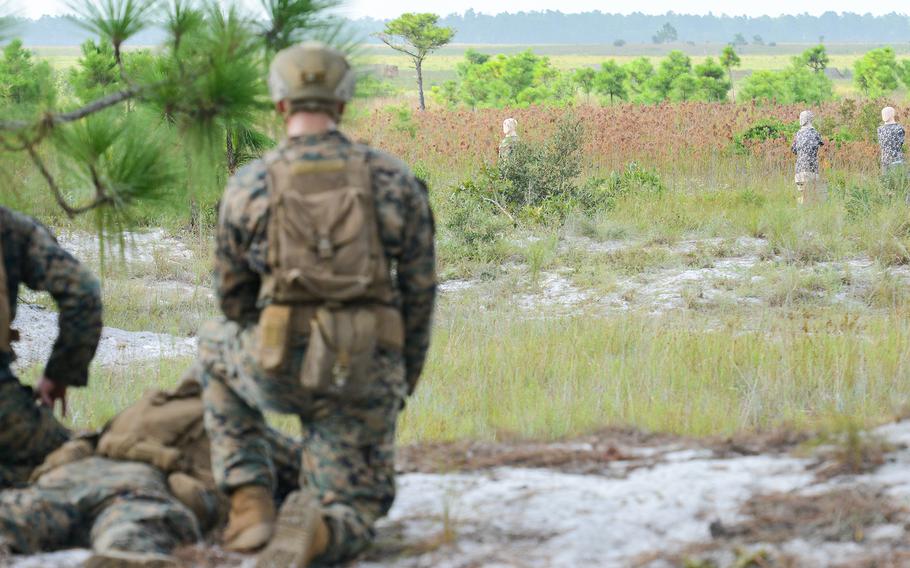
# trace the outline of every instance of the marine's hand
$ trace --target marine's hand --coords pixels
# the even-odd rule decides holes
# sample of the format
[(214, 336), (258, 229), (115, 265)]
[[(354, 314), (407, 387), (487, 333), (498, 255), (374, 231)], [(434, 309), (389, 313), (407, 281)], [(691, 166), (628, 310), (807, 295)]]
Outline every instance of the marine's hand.
[(53, 410), (58, 400), (61, 402), (62, 416), (66, 417), (67, 411), (67, 403), (66, 399), (67, 385), (59, 383), (43, 375), (39, 380), (35, 387), (35, 397), (39, 400), (41, 404)]

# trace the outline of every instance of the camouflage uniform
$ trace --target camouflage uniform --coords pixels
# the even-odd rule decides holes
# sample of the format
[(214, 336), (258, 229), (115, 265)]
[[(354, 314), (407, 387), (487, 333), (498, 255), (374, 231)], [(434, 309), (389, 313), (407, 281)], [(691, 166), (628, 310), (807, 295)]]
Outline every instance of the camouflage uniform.
[(318, 494), (331, 535), (328, 550), (319, 560), (331, 564), (358, 554), (373, 538), (373, 523), (388, 511), (394, 498), (394, 441), (397, 416), (422, 371), (428, 346), (436, 284), (433, 222), (426, 189), (399, 160), (365, 147), (383, 248), (394, 269), (396, 302), (405, 322), (405, 346), (402, 353), (378, 347), (373, 358), (370, 389), (358, 403), (316, 396), (304, 390), (297, 377), (307, 346), (307, 335), (292, 336), (289, 374), (266, 376), (256, 363), (257, 324), (261, 306), (257, 304), (263, 274), (267, 273), (267, 239), (268, 207), (267, 164), (282, 157), (292, 161), (347, 160), (355, 146), (338, 131), (320, 135), (290, 139), (266, 157), (245, 167), (231, 180), (223, 200), (217, 238), (216, 287), (226, 321), (212, 323), (201, 333), (200, 354), (204, 364), (206, 424), (212, 443), (212, 459), (216, 478), (226, 492), (248, 485), (274, 486), (274, 473), (269, 449), (262, 439), (265, 410), (300, 415), (303, 429), (303, 454), (301, 484)]
[[(211, 475), (207, 438), (203, 435), (199, 442), (191, 442), (182, 461), (189, 467), (185, 470), (205, 488), (206, 513), (194, 512), (192, 503), (183, 504), (172, 493), (168, 473), (148, 464), (135, 461), (120, 461), (95, 455), (53, 467), (44, 472), (31, 487), (0, 492), (0, 549), (7, 547), (14, 553), (27, 554), (71, 547), (92, 547), (97, 552), (123, 551), (133, 553), (169, 554), (176, 546), (198, 540), (200, 533), (217, 525), (227, 508), (227, 497), (216, 490)], [(280, 501), (298, 486), (301, 444), (267, 427), (264, 438), (276, 465), (278, 491), (275, 498)], [(92, 439), (84, 438), (77, 443), (91, 444)], [(51, 462), (67, 447), (50, 457)]]
[(510, 158), (514, 152), (515, 146), (519, 143), (519, 139), (517, 135), (505, 136), (498, 147), (498, 155), (501, 162)]
[[(88, 368), (96, 349), (102, 329), (100, 291), (98, 281), (75, 259), (60, 247), (49, 231), (35, 220), (0, 207), (0, 237), (11, 320), (15, 317), (18, 288), (21, 283), (34, 290), (49, 292), (58, 304), (60, 332), (44, 372), (45, 376), (60, 384), (83, 387), (88, 381)], [(42, 462), (45, 456), (67, 440), (70, 434), (54, 417), (52, 411), (36, 405), (30, 388), (21, 385), (10, 368), (15, 355), (0, 351), (0, 488), (18, 484), (27, 479), (29, 470)]]
[(14, 553), (25, 554), (92, 544), (96, 551), (105, 552), (112, 550), (167, 554), (176, 546), (200, 539), (200, 530), (193, 514), (170, 494), (164, 474), (150, 465), (134, 462), (121, 462), (96, 456), (59, 467), (42, 476), (36, 484), (27, 488), (0, 493), (0, 544), (6, 544)]

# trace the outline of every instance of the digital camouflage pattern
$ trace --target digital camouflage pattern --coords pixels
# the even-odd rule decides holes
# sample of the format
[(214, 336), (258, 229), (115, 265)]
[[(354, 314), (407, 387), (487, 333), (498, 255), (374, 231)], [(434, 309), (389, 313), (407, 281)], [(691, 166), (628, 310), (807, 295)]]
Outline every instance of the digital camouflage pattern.
[(71, 434), (54, 416), (50, 409), (36, 404), (31, 388), (25, 386), (14, 380), (0, 383), (0, 489), (24, 485), (28, 480), (32, 469), (41, 464), (45, 457), (68, 440)]
[(820, 134), (810, 123), (809, 125), (801, 127), (795, 136), (790, 150), (796, 155), (796, 161), (795, 170), (797, 174), (808, 173), (819, 174), (819, 150), (824, 144)]
[[(435, 231), (426, 188), (399, 160), (373, 149), (366, 149), (372, 180), (383, 247), (396, 275), (398, 296), (396, 303), (401, 309), (405, 324), (405, 360), (409, 384), (413, 388), (422, 370), (428, 347), (436, 284), (434, 237)], [(324, 135), (298, 138), (284, 142), (269, 155), (242, 168), (230, 181), (223, 199), (217, 235), (215, 278), (216, 289), (222, 310), (227, 319), (250, 327), (258, 322), (260, 310), (258, 299), (262, 276), (267, 270), (267, 234), (268, 214), (267, 161), (282, 155), (287, 159), (327, 161), (349, 158), (353, 144), (342, 134), (334, 131)]]
[(288, 373), (265, 375), (257, 365), (259, 298), (262, 275), (267, 273), (268, 187), (266, 181), (267, 163), (280, 155), (292, 160), (312, 161), (347, 159), (354, 146), (345, 136), (335, 131), (323, 135), (297, 138), (282, 143), (276, 151), (244, 168), (231, 181), (222, 202), (216, 257), (216, 287), (226, 321), (209, 323), (200, 335), (200, 356), (204, 365), (206, 424), (211, 439), (213, 466), (218, 483), (228, 492), (249, 483), (274, 487), (274, 462), (262, 437), (265, 410), (301, 416), (303, 438), (301, 485), (319, 494), (331, 535), (330, 545), (320, 561), (334, 563), (358, 554), (373, 538), (373, 523), (388, 511), (394, 498), (394, 444), (396, 420), (407, 394), (413, 390), (422, 371), (428, 346), (436, 285), (433, 219), (425, 186), (398, 160), (366, 147), (382, 245), (394, 273), (395, 304), (401, 311), (405, 325), (405, 345), (403, 353), (377, 347), (369, 372), (368, 391), (356, 402), (314, 396), (300, 385), (299, 372), (307, 346), (307, 335), (292, 336)]
[(881, 164), (883, 168), (887, 168), (893, 165), (903, 164), (904, 160), (903, 148), (905, 140), (905, 129), (899, 124), (895, 123), (883, 124), (878, 129), (878, 139), (881, 150)]
[[(11, 316), (15, 317), (19, 285), (23, 284), (33, 290), (49, 292), (58, 304), (60, 331), (45, 369), (45, 375), (56, 382), (74, 386), (84, 386), (88, 379), (88, 368), (98, 343), (102, 327), (100, 290), (98, 282), (85, 268), (59, 245), (47, 229), (33, 219), (0, 207), (0, 238)], [(10, 367), (13, 361), (12, 354), (0, 352), (0, 488), (21, 484), (26, 480), (31, 469), (42, 462), (47, 454), (67, 440), (69, 434), (48, 409), (37, 407), (30, 389), (19, 384)]]
[(519, 139), (517, 135), (505, 136), (499, 145), (498, 150), (499, 159), (502, 161), (511, 157), (517, 144), (519, 143)]
[[(46, 291), (53, 297), (59, 308), (59, 334), (43, 374), (55, 382), (72, 386), (86, 386), (88, 379), (88, 369), (100, 339), (102, 324), (102, 309), (99, 283), (95, 277), (71, 255), (61, 247), (45, 227), (33, 219), (0, 207), (0, 240), (3, 246), (3, 260), (7, 277), (7, 286), (11, 316), (15, 318), (18, 290), (20, 283), (36, 291)], [(10, 358), (0, 354), (0, 380), (12, 379)]]
[(196, 541), (201, 537), (197, 522), (192, 513), (169, 493), (164, 474), (149, 465), (133, 462), (123, 462), (97, 457), (92, 457), (59, 467), (42, 476), (34, 486), (23, 489), (0, 492), (0, 545), (4, 545), (14, 553), (25, 554), (91, 544), (99, 553), (114, 550), (167, 554), (179, 545)]
[[(54, 467), (42, 466), (36, 482), (28, 488), (0, 492), (0, 551), (4, 546), (13, 552), (25, 554), (71, 547), (92, 547), (98, 552), (116, 551), (168, 554), (178, 545), (197, 540), (201, 532), (218, 525), (228, 508), (227, 497), (216, 489), (212, 479), (207, 436), (203, 435), (201, 444), (194, 442), (179, 449), (195, 455), (185, 455), (180, 461), (187, 466), (186, 472), (199, 482), (195, 495), (185, 502), (187, 496), (175, 491), (175, 475), (138, 461), (119, 461), (91, 454), (94, 442), (118, 427), (114, 421), (100, 436), (83, 437), (60, 449), (47, 459)], [(262, 434), (276, 467), (276, 500), (280, 502), (288, 494), (298, 488), (302, 448), (300, 443), (267, 427)], [(190, 431), (195, 421), (192, 415), (174, 421)], [(88, 445), (88, 457), (78, 451), (68, 452), (69, 446), (76, 443)], [(202, 408), (183, 405), (181, 408), (202, 418)], [(203, 502), (207, 510), (203, 512), (194, 504)], [(184, 389), (181, 399), (192, 396)], [(194, 375), (197, 367), (186, 376)]]

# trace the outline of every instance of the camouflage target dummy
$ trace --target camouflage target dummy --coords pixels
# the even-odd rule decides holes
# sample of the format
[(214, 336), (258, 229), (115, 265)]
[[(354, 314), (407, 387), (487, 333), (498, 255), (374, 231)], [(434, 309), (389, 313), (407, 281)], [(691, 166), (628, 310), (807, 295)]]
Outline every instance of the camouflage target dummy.
[[(61, 248), (49, 231), (35, 220), (0, 207), (0, 365), (0, 488), (18, 485), (27, 480), (31, 469), (42, 462), (45, 456), (69, 439), (69, 433), (56, 419), (48, 406), (61, 399), (65, 405), (66, 388), (85, 386), (88, 380), (88, 369), (95, 352), (102, 329), (100, 290), (98, 282), (78, 261)], [(35, 392), (21, 384), (10, 368), (15, 358), (13, 346), (18, 333), (10, 329), (16, 315), (18, 290), (20, 283), (36, 291), (48, 291), (59, 306), (59, 334)], [(36, 397), (46, 405), (38, 406)]]
[(824, 203), (827, 198), (827, 188), (820, 176), (819, 159), (819, 152), (824, 143), (820, 134), (813, 125), (814, 114), (808, 110), (802, 112), (799, 117), (800, 127), (794, 138), (791, 148), (792, 153), (796, 155), (795, 176), (795, 181), (797, 188), (797, 202), (799, 206)]
[[(229, 525), (224, 536), (226, 548), (251, 552), (271, 542), (259, 558), (259, 566), (303, 566), (312, 561), (334, 564), (358, 554), (373, 538), (373, 523), (390, 509), (395, 493), (393, 461), (396, 418), (421, 374), (428, 346), (436, 285), (433, 222), (426, 188), (401, 161), (369, 147), (353, 143), (334, 127), (353, 91), (353, 72), (342, 54), (312, 42), (280, 51), (272, 65), (270, 83), (273, 98), (285, 118), (289, 135), (277, 149), (239, 171), (229, 183), (222, 202), (217, 236), (216, 285), (225, 320), (210, 324), (201, 335), (200, 350), (204, 368), (206, 418), (216, 479), (232, 497)], [(275, 484), (273, 459), (263, 439), (265, 410), (299, 416), (303, 430), (302, 491), (291, 495), (277, 518), (264, 498)]]

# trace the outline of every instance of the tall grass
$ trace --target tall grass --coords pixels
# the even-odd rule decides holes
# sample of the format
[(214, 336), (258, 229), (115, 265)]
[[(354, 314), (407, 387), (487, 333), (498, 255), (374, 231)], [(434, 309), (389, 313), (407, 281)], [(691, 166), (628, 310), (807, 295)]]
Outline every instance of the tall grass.
[(401, 421), (401, 439), (408, 442), (441, 439), (495, 439), (502, 437), (560, 438), (613, 425), (630, 425), (650, 430), (692, 435), (713, 435), (784, 427), (817, 428), (834, 417), (848, 414), (866, 425), (890, 419), (910, 399), (910, 322), (903, 313), (871, 317), (860, 326), (843, 325), (833, 331), (826, 319), (804, 321), (776, 311), (748, 328), (734, 316), (719, 327), (690, 314), (655, 317), (635, 313), (608, 318), (576, 317), (533, 319), (505, 307), (492, 313), (461, 304), (450, 308), (452, 318), (439, 327), (426, 376)]

